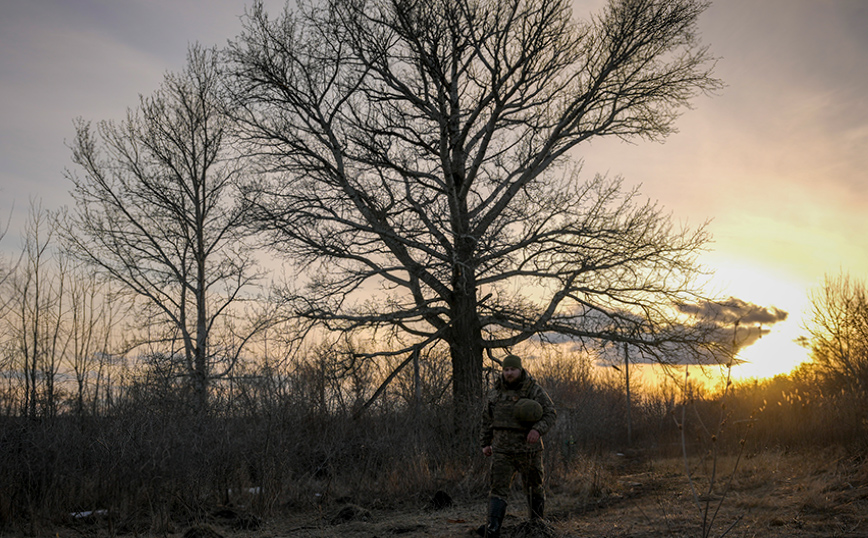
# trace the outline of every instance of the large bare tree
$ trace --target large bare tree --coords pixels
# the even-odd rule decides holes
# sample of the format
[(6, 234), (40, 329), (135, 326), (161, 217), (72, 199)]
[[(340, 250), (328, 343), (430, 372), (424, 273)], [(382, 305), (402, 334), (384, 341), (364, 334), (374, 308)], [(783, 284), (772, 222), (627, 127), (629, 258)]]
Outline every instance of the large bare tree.
[(245, 191), (259, 228), (270, 233), (270, 243), (308, 271), (308, 285), (296, 302), (299, 314), (338, 330), (373, 329), (392, 336), (388, 351), (409, 353), (439, 340), (450, 346), (456, 416), (472, 416), (482, 390), (483, 354), (556, 333), (579, 339), (628, 339), (649, 348), (666, 339), (686, 337), (672, 332), (672, 301), (687, 300), (696, 268), (695, 255), (707, 239), (703, 227), (693, 230), (673, 226), (668, 215), (614, 178), (580, 179), (576, 148), (596, 136), (660, 140), (672, 133), (677, 115), (697, 95), (720, 86), (712, 76), (713, 59), (698, 41), (695, 23), (707, 4), (692, 0), (615, 0), (587, 22), (573, 19), (569, 0), (325, 0), (272, 18), (257, 4), (245, 17), (245, 30), (230, 47), (230, 73), (247, 142), (269, 172)]
[(231, 145), (231, 128), (225, 110), (215, 52), (192, 46), (186, 68), (181, 74), (167, 74), (160, 89), (148, 97), (142, 97), (139, 106), (121, 123), (102, 121), (95, 126), (79, 120), (71, 154), (77, 170), (69, 173), (76, 205), (69, 217), (64, 235), (72, 251), (119, 283), (122, 289), (139, 299), (143, 307), (135, 322), (159, 351), (180, 360), (200, 404), (207, 403), (209, 380), (229, 373), (258, 326), (237, 318), (240, 303), (258, 276), (234, 190), (243, 170)]

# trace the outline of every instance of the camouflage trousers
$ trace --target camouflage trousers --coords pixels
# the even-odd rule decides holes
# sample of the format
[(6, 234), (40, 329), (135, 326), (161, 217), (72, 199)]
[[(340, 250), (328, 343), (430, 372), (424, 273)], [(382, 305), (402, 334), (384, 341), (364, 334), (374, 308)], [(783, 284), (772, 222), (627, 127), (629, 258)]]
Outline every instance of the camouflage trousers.
[(541, 450), (531, 452), (505, 453), (495, 451), (492, 457), (490, 472), (490, 497), (495, 497), (507, 501), (514, 478), (516, 474), (520, 475), (524, 494), (526, 499), (532, 497), (545, 498), (543, 483), (544, 473)]

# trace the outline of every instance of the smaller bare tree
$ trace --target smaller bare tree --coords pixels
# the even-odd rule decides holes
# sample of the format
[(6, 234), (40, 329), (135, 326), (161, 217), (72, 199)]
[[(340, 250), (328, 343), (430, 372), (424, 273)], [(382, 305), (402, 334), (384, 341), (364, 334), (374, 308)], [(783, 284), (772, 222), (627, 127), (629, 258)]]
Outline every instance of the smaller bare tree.
[(106, 364), (111, 352), (116, 326), (122, 318), (121, 305), (113, 297), (109, 284), (101, 280), (99, 276), (91, 272), (83, 271), (80, 266), (73, 273), (69, 289), (69, 309), (67, 322), (70, 345), (67, 361), (75, 381), (75, 396), (74, 409), (76, 414), (83, 415), (88, 408), (95, 415), (98, 407), (99, 391), (105, 375)]
[(23, 380), (23, 389), (21, 395), (21, 412), (28, 417), (53, 416), (57, 410), (58, 390), (56, 379), (67, 344), (64, 328), (65, 288), (68, 282), (68, 260), (54, 250), (55, 230), (49, 214), (35, 201), (31, 206), (29, 218), (26, 226), (21, 260), (11, 279), (11, 289), (10, 308), (7, 316), (8, 330), (12, 340), (13, 369)]
[(247, 343), (263, 324), (246, 316), (243, 305), (259, 276), (243, 224), (243, 213), (234, 203), (234, 190), (243, 173), (241, 163), (231, 146), (232, 133), (226, 112), (215, 51), (192, 47), (183, 73), (166, 75), (162, 87), (149, 97), (143, 97), (122, 123), (103, 121), (94, 126), (78, 120), (71, 155), (81, 174), (69, 173), (76, 205), (64, 227), (64, 237), (70, 250), (119, 284), (142, 307), (134, 323), (148, 343), (158, 345), (161, 352), (177, 355), (200, 405), (207, 405), (210, 380), (230, 374)]
[(815, 371), (819, 374), (821, 381), (836, 389), (861, 394), (868, 392), (868, 294), (864, 281), (854, 279), (843, 273), (834, 277), (826, 275), (823, 285), (809, 293), (810, 309), (804, 328), (807, 334), (803, 339), (804, 344), (808, 347)]

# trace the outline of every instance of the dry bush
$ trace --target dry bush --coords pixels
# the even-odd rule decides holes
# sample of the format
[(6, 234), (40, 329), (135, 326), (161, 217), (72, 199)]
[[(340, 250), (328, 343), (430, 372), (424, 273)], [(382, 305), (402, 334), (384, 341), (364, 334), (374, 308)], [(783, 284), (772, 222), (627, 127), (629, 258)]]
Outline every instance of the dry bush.
[[(105, 416), (66, 414), (50, 419), (34, 420), (5, 415), (0, 418), (0, 523), (5, 529), (69, 523), (72, 512), (106, 510), (105, 525), (117, 532), (166, 532), (184, 523), (209, 524), (217, 507), (232, 507), (262, 517), (300, 510), (330, 510), (352, 501), (368, 509), (426, 505), (439, 489), (458, 499), (483, 499), (486, 493), (486, 459), (477, 453), (468, 458), (467, 446), (475, 447), (476, 439), (455, 439), (448, 391), (436, 357), (426, 357), (419, 391), (414, 378), (405, 376), (360, 414), (358, 404), (373, 394), (374, 363), (358, 363), (347, 369), (338, 354), (312, 355), (277, 370), (246, 365), (233, 379), (217, 385), (209, 413), (200, 413), (179, 379), (129, 378), (123, 390), (118, 390)], [(627, 450), (625, 432), (626, 400), (619, 380), (600, 375), (586, 357), (558, 356), (530, 361), (528, 367), (550, 394), (560, 411), (557, 426), (545, 437), (548, 485), (560, 501), (551, 509), (561, 514), (577, 513), (631, 493), (632, 482), (647, 484), (652, 469), (660, 476), (662, 456), (672, 455), (680, 435), (672, 416), (674, 400), (668, 387), (636, 394), (632, 406), (634, 441), (642, 450)], [(732, 483), (736, 491), (762, 490), (788, 463), (792, 449), (807, 450), (819, 443), (844, 447), (823, 456), (828, 465), (816, 472), (833, 475), (837, 465), (859, 466), (845, 457), (865, 447), (858, 396), (817, 390), (803, 375), (735, 386), (727, 400), (726, 423), (720, 439), (719, 474), (727, 475), (742, 438), (748, 448)], [(688, 438), (692, 470), (700, 481), (709, 473), (708, 445), (696, 423), (713, 424), (721, 415), (720, 401), (713, 392), (699, 393), (691, 403)], [(803, 504), (806, 510), (821, 509), (845, 494), (842, 484), (806, 482)], [(868, 470), (861, 475), (851, 469), (841, 475), (851, 482), (859, 475), (868, 484)], [(683, 462), (670, 471), (672, 480), (683, 475)]]
[(789, 375), (781, 375), (771, 379), (746, 383), (736, 386), (730, 404), (734, 412), (741, 416), (750, 418), (753, 426), (748, 439), (750, 450), (759, 451), (776, 448), (791, 449), (810, 449), (819, 446), (843, 446), (854, 452), (862, 450), (868, 442), (864, 417), (868, 415), (868, 401), (863, 395), (823, 384), (812, 373), (809, 365), (804, 365)]

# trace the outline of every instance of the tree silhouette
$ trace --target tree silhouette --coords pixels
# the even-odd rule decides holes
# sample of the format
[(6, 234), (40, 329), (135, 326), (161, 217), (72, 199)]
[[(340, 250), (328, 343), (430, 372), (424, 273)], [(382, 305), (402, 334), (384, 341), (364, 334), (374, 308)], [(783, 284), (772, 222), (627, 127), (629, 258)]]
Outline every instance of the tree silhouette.
[(236, 317), (245, 292), (258, 278), (243, 222), (244, 215), (235, 204), (235, 189), (244, 172), (231, 145), (231, 124), (226, 115), (215, 52), (192, 47), (186, 69), (180, 74), (167, 74), (161, 88), (151, 96), (142, 98), (139, 106), (121, 123), (102, 121), (94, 128), (89, 122), (77, 121), (71, 156), (83, 175), (70, 172), (76, 205), (66, 222), (64, 237), (71, 251), (119, 283), (121, 288), (141, 300), (136, 329), (143, 329), (146, 338), (136, 342), (157, 344), (157, 351), (179, 358), (200, 406), (207, 404), (209, 380), (229, 373), (249, 339), (262, 326)]
[(705, 230), (673, 227), (668, 215), (615, 178), (580, 179), (576, 149), (597, 136), (661, 140), (673, 132), (677, 115), (698, 94), (720, 87), (711, 74), (713, 59), (698, 41), (695, 23), (707, 4), (690, 0), (616, 0), (589, 21), (574, 21), (568, 0), (331, 0), (272, 18), (256, 3), (245, 19), (245, 30), (229, 48), (230, 75), (244, 137), (267, 173), (246, 187), (245, 196), (258, 229), (268, 233), (269, 243), (307, 271), (307, 286), (295, 298), (296, 313), (334, 330), (377, 330), (393, 353), (408, 353), (442, 341), (450, 348), (456, 417), (474, 421), (482, 387), (483, 353), (509, 348), (536, 336), (562, 334), (577, 339), (626, 338), (633, 320), (617, 312), (636, 311), (649, 327), (639, 345), (651, 347), (663, 340), (674, 319), (669, 305), (690, 295), (696, 254), (707, 239)]
[(850, 393), (864, 395), (868, 388), (868, 296), (864, 282), (844, 274), (834, 276), (826, 276), (822, 285), (810, 293), (810, 308), (805, 327), (807, 335), (801, 341), (810, 351), (813, 369), (833, 393), (843, 389)]

